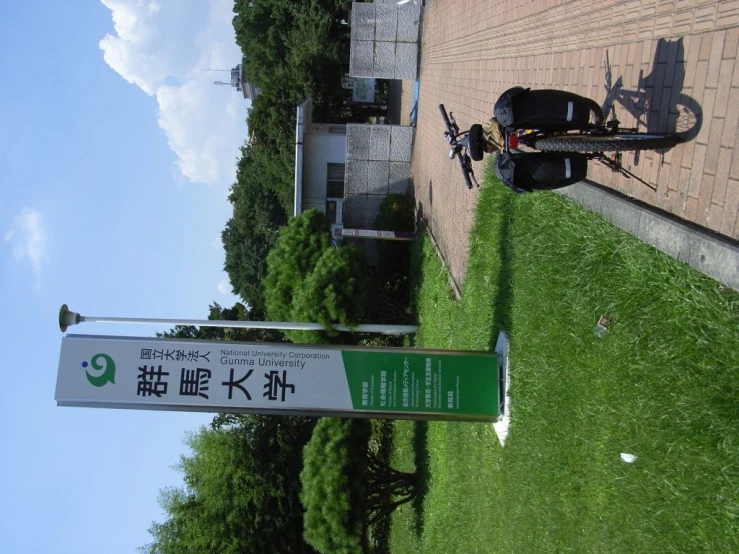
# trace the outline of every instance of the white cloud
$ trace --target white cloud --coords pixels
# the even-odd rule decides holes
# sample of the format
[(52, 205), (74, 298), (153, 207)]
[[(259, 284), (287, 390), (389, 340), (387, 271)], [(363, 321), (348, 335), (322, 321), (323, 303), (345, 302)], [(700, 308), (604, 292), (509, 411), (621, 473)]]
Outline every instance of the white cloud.
[(18, 260), (27, 259), (38, 279), (40, 275), (41, 267), (46, 258), (47, 241), (41, 214), (38, 211), (25, 207), (15, 219), (12, 228), (4, 232), (4, 241), (10, 244), (13, 250), (13, 257)]
[(231, 294), (231, 285), (228, 279), (224, 278), (218, 283), (217, 288), (220, 293), (226, 295)]
[(235, 42), (232, 20), (233, 0), (192, 1), (184, 3), (180, 0), (100, 0), (111, 10), (115, 33), (106, 35), (99, 43), (106, 63), (128, 82), (139, 87), (147, 94), (156, 98), (159, 107), (158, 122), (178, 160), (176, 164), (181, 174), (191, 181), (209, 184), (229, 184), (234, 180), (236, 160), (247, 133), (245, 121), (247, 102), (240, 93), (229, 87), (214, 86), (213, 80), (230, 80), (228, 73), (202, 72), (203, 68), (229, 69), (241, 61), (241, 53)]

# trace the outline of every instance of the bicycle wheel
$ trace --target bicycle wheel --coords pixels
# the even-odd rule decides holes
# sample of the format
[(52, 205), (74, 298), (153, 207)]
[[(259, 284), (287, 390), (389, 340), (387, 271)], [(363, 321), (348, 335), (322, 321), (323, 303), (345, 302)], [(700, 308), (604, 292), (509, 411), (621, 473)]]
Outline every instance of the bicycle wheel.
[(470, 128), (468, 135), (468, 149), (470, 157), (475, 161), (480, 161), (483, 159), (485, 150), (482, 125), (478, 124), (474, 124)]
[(623, 134), (602, 136), (566, 134), (541, 138), (534, 141), (533, 147), (542, 151), (577, 152), (607, 152), (628, 151), (655, 150), (673, 147), (682, 141), (674, 135), (630, 133), (632, 134)]

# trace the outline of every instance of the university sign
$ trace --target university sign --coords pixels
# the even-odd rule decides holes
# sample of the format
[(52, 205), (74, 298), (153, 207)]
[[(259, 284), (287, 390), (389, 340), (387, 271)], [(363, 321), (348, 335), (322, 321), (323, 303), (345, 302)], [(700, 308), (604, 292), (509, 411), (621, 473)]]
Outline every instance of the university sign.
[(59, 406), (67, 406), (331, 416), (492, 421), (498, 418), (498, 366), (495, 354), (412, 349), (287, 345), (79, 335), (63, 336), (55, 398)]

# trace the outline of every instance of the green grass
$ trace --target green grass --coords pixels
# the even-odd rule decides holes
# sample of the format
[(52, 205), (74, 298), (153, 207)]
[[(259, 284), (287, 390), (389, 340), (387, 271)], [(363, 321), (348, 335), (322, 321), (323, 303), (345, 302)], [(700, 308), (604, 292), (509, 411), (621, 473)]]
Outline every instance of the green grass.
[[(415, 505), (403, 505), (393, 516), (390, 548), (393, 553), (588, 552), (739, 552), (739, 295), (646, 245), (553, 192), (516, 196), (489, 177), (481, 192), (462, 301), (454, 301), (447, 284), (447, 276), (428, 241), (422, 246), (422, 268), (417, 299), (420, 347), (491, 350), (500, 328), (508, 330), (511, 339), (512, 423), (506, 448), (501, 448), (490, 424), (432, 423), (419, 429), (418, 423), (395, 423), (393, 461), (401, 470), (419, 466), (426, 472), (428, 489)], [(601, 314), (612, 320), (609, 334), (599, 339), (592, 330)], [(639, 456), (633, 466), (620, 461), (621, 451)]]

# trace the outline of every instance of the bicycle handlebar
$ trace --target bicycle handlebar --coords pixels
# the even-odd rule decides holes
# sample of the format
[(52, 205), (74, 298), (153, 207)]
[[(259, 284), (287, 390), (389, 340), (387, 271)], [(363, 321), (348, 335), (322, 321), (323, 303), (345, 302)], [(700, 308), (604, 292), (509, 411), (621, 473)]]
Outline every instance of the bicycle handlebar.
[(439, 109), (443, 119), (447, 128), (450, 132), (453, 132), (453, 129), (451, 127), (451, 123), (448, 116), (444, 106), (443, 104), (439, 104)]
[(473, 186), (472, 181), (470, 176), (470, 172), (466, 165), (466, 160), (464, 160), (464, 156), (458, 153), (458, 157), (461, 169), (466, 182), (467, 188), (472, 190)]

